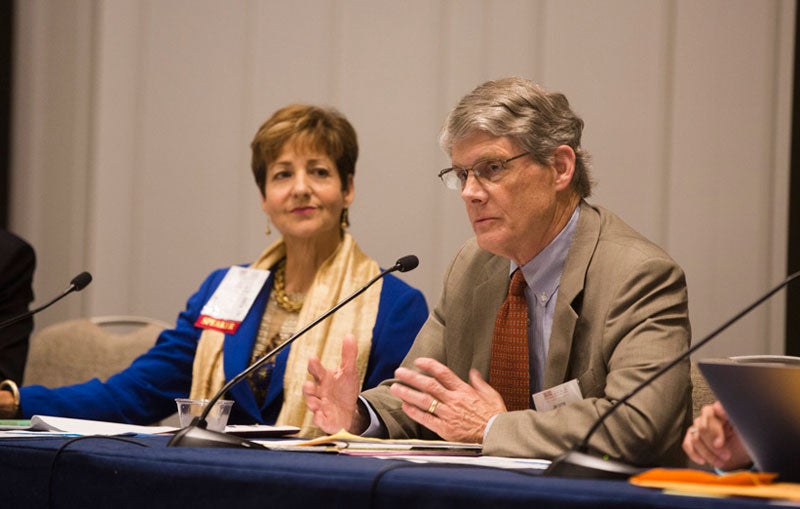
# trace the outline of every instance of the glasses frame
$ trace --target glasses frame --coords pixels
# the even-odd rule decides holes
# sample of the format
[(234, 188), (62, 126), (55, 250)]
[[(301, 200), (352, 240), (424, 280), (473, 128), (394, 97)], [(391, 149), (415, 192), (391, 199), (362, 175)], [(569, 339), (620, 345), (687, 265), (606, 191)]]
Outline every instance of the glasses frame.
[[(478, 161), (473, 166), (468, 168), (454, 167), (445, 168), (438, 173), (438, 176), (445, 186), (446, 188), (456, 190), (463, 190), (470, 172), (471, 172), (476, 179), (485, 180), (491, 182), (497, 182), (504, 174), (493, 180), (483, 177), (480, 172), (475, 172), (475, 166), (488, 163), (497, 162), (501, 165), (504, 170), (508, 170), (507, 164), (515, 160), (531, 154), (529, 150), (520, 154), (516, 155), (504, 160), (491, 158)], [(463, 169), (466, 173), (467, 177), (462, 181), (456, 177), (460, 184), (460, 188), (449, 186), (445, 180), (445, 176), (449, 173), (453, 172), (457, 169)]]

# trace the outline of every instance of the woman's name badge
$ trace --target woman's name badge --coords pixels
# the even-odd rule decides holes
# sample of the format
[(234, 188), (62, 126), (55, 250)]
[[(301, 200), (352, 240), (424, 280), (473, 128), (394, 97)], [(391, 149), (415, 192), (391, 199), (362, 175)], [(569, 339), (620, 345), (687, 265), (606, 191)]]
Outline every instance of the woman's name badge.
[(540, 412), (554, 409), (582, 399), (582, 395), (577, 378), (551, 388), (544, 390), (532, 395), (535, 409)]
[(235, 334), (270, 274), (268, 270), (257, 269), (232, 266), (228, 271), (211, 297), (202, 308), (201, 313), (194, 325), (201, 328), (215, 330), (229, 334)]

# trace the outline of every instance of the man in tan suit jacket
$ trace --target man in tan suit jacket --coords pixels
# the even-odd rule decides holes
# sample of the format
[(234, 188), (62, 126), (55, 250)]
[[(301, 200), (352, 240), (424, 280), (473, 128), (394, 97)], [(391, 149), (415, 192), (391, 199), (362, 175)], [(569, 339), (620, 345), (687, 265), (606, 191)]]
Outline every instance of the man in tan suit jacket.
[[(315, 424), (330, 433), (340, 430), (399, 438), (418, 437), (483, 443), (484, 455), (552, 458), (578, 444), (603, 411), (690, 346), (686, 282), (682, 270), (668, 255), (607, 210), (587, 204), (591, 188), (587, 155), (579, 144), (583, 123), (571, 110), (565, 97), (517, 77), (485, 83), (463, 98), (447, 119), (440, 140), (454, 164), (439, 174), (447, 186), (460, 191), (476, 236), (459, 251), (445, 276), (443, 293), (394, 379), (359, 395), (352, 382), (354, 343), (350, 338), (344, 344), (341, 366), (329, 370), (313, 359), (308, 367), (313, 379), (304, 386), (307, 404), (315, 414)], [(691, 410), (688, 360), (653, 382), (610, 416), (587, 444), (592, 452), (640, 465), (679, 465), (685, 461), (679, 447)], [(555, 388), (548, 396), (561, 393), (565, 383), (576, 379), (580, 395), (557, 400), (553, 407), (509, 411), (489, 376), (495, 318), (508, 292), (510, 272), (522, 270), (528, 286), (525, 290), (529, 315), (545, 323), (529, 325), (531, 393)], [(538, 290), (543, 274), (556, 274), (553, 298)]]

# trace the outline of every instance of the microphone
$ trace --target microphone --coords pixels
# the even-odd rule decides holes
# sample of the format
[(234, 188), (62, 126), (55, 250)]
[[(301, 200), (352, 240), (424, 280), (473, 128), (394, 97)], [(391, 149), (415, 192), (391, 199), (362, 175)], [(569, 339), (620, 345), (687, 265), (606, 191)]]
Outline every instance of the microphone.
[(297, 332), (230, 380), (209, 400), (200, 416), (194, 419), (191, 424), (175, 433), (168, 443), (167, 447), (213, 447), (244, 448), (264, 448), (260, 444), (220, 432), (212, 431), (207, 429), (207, 417), (217, 401), (232, 387), (244, 379), (270, 359), (329, 316), (364, 292), (376, 282), (388, 274), (395, 271), (404, 272), (412, 270), (418, 266), (419, 260), (415, 255), (407, 255), (397, 260), (394, 266), (381, 272), (362, 287), (341, 301)]
[(419, 264), (418, 258), (414, 255), (408, 255), (398, 259), (394, 267), (387, 272), (387, 273), (391, 271), (396, 270), (400, 272), (407, 272), (412, 270), (416, 268)]
[(708, 342), (769, 298), (778, 291), (800, 276), (800, 270), (789, 276), (709, 334), (695, 345), (679, 355), (641, 383), (623, 397), (610, 406), (594, 423), (578, 446), (554, 459), (542, 475), (546, 476), (597, 479), (625, 479), (644, 470), (615, 460), (602, 458), (588, 454), (588, 443), (591, 437), (608, 417), (632, 397)]
[(90, 284), (92, 280), (92, 275), (88, 272), (82, 272), (73, 278), (67, 288), (58, 296), (46, 304), (40, 307), (22, 314), (0, 323), (0, 330), (31, 316), (47, 308), (56, 302), (60, 300), (70, 293), (80, 291)]

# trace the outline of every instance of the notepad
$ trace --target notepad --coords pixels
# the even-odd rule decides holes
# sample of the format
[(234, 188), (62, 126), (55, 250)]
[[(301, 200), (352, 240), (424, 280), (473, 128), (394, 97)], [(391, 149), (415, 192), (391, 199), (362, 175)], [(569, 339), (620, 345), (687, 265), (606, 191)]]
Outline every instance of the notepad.
[(31, 425), (31, 420), (5, 419), (0, 419), (0, 431), (17, 430), (26, 430), (30, 429)]

